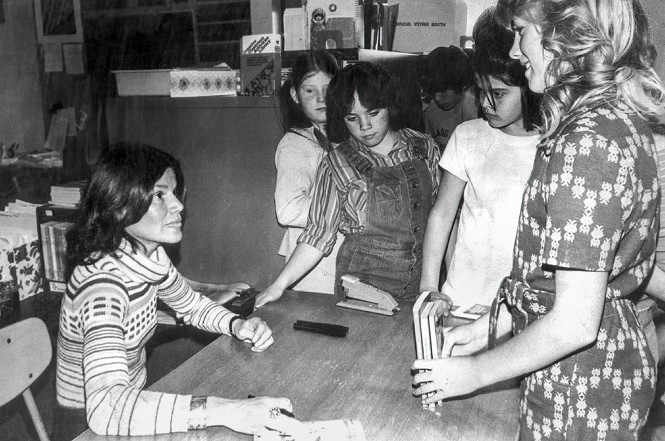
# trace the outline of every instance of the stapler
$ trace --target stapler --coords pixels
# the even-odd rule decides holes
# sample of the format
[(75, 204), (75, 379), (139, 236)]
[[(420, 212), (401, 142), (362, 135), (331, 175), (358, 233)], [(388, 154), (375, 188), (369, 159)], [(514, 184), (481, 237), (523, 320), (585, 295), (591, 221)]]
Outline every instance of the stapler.
[(376, 313), (389, 316), (400, 310), (398, 304), (392, 296), (386, 292), (361, 281), (357, 277), (347, 274), (342, 276), (342, 283), (345, 293), (345, 299), (337, 303), (337, 306), (353, 309)]
[(237, 296), (223, 305), (229, 310), (237, 314), (247, 317), (251, 315), (254, 310), (254, 308), (256, 297), (260, 292), (259, 290), (250, 287), (250, 288), (240, 291)]

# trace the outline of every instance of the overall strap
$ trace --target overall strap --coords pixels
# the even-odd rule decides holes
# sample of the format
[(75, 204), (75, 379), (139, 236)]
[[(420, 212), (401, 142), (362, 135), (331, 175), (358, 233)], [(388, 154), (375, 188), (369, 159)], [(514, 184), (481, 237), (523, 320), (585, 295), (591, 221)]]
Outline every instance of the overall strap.
[(405, 136), (407, 147), (408, 149), (413, 152), (414, 156), (422, 160), (427, 160), (429, 156), (428, 138), (419, 133), (410, 129), (406, 128), (402, 130), (404, 138)]
[(429, 155), (428, 154), (429, 152), (427, 140), (423, 138), (417, 138), (408, 138), (407, 143), (408, 148), (412, 151), (415, 157), (422, 160), (427, 160)]
[(347, 159), (349, 163), (355, 170), (360, 176), (364, 176), (368, 174), (372, 169), (372, 165), (370, 161), (366, 158), (361, 155), (358, 151), (347, 142), (339, 144), (337, 148), (343, 155)]

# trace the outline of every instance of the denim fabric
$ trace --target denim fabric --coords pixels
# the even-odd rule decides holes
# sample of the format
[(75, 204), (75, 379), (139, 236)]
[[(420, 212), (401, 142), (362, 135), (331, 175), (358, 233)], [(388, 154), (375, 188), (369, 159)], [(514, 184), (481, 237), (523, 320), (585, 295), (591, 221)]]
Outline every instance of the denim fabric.
[(419, 293), (419, 288), (422, 260), (422, 246), (426, 224), (432, 201), (432, 178), (425, 160), (416, 158), (391, 167), (375, 167), (365, 175), (368, 187), (368, 201), (367, 220), (364, 228), (360, 233), (347, 235), (337, 256), (336, 285), (336, 294), (342, 297), (341, 275), (351, 274), (363, 281), (389, 293), (399, 300), (413, 301)]

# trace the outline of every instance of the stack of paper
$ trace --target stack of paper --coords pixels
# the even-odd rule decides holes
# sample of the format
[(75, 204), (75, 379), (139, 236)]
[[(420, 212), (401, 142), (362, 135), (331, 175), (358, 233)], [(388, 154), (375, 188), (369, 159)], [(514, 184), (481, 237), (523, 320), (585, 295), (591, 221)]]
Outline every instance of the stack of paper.
[(16, 200), (17, 201), (8, 203), (4, 211), (0, 211), (0, 251), (7, 250), (11, 250), (23, 244), (29, 243), (37, 239), (36, 209), (39, 204), (32, 204), (24, 201)]
[(83, 180), (63, 184), (51, 186), (51, 190), (50, 194), (51, 200), (48, 202), (55, 205), (73, 208), (77, 208), (82, 199), (87, 185), (87, 181)]
[(36, 216), (36, 209), (41, 205), (32, 203), (16, 199), (15, 202), (9, 202), (5, 208), (4, 213), (10, 213), (23, 214), (31, 216)]

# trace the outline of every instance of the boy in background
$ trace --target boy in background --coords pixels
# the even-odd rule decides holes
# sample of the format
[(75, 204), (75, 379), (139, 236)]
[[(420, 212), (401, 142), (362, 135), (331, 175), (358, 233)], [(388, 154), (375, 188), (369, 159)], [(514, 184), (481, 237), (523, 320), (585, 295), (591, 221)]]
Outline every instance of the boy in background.
[(470, 58), (461, 48), (454, 46), (436, 48), (425, 57), (422, 68), (421, 81), (425, 98), (426, 107), (423, 114), (425, 132), (431, 135), (437, 142), (443, 151), (454, 129), (463, 122), (478, 118), (478, 107), (473, 87), (474, 77)]

